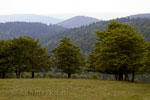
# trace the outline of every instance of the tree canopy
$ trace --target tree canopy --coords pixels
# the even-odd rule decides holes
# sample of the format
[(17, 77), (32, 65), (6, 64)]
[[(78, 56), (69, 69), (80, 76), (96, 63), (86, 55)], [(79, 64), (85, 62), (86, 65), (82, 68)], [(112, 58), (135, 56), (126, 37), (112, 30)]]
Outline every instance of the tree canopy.
[[(95, 60), (94, 65), (95, 65), (97, 70), (102, 72), (116, 74), (114, 75), (119, 75), (119, 80), (123, 80), (123, 74), (127, 75), (127, 74), (132, 72), (133, 74), (138, 71), (140, 66), (141, 66), (143, 53), (144, 52), (145, 42), (143, 36), (140, 35), (135, 29), (130, 26), (126, 24), (122, 24), (116, 21), (112, 21), (109, 25), (108, 23), (108, 28), (104, 31), (96, 31), (97, 35), (97, 42), (95, 43), (94, 56)], [(128, 78), (126, 75), (126, 79)], [(117, 76), (116, 77), (117, 79)]]
[(63, 72), (68, 74), (68, 78), (69, 78), (72, 76), (70, 75), (80, 71), (83, 64), (83, 58), (81, 52), (80, 53), (80, 48), (73, 44), (71, 42), (69, 38), (63, 38), (60, 42), (59, 46), (55, 48), (51, 51), (53, 53), (54, 61), (55, 59), (55, 64), (54, 64), (57, 68), (58, 69)]
[(14, 72), (16, 73), (16, 77), (19, 78), (22, 71), (23, 72), (33, 72), (48, 71), (50, 70), (51, 60), (49, 59), (50, 57), (48, 53), (47, 54), (46, 49), (42, 48), (38, 43), (39, 40), (36, 40), (32, 38), (26, 36), (24, 37), (20, 37), (12, 39), (4, 40), (0, 40), (0, 66), (0, 72), (4, 73), (7, 72)]

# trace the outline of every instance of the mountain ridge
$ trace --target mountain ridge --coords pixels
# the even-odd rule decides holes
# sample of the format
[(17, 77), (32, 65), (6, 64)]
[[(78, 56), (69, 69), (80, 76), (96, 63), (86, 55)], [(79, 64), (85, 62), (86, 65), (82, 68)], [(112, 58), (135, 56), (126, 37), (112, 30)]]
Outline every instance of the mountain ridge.
[(62, 26), (66, 28), (77, 28), (83, 26), (84, 26), (97, 22), (101, 21), (98, 19), (86, 16), (75, 16), (73, 17), (72, 17), (68, 19), (56, 24), (57, 25)]
[(126, 17), (133, 18), (150, 18), (150, 13), (144, 13), (142, 14), (136, 14), (128, 16)]
[(41, 23), (36, 22), (32, 23), (34, 22), (7, 22), (5, 23), (0, 23), (0, 39), (7, 39), (16, 37), (21, 36), (29, 36), (35, 38), (39, 38), (40, 41), (38, 41), (42, 44), (46, 39), (52, 35), (59, 33), (61, 31), (67, 30), (66, 29), (60, 26), (54, 25), (49, 25)]
[(0, 21), (1, 23), (10, 22), (38, 22), (43, 23), (48, 25), (51, 24), (55, 24), (64, 20), (56, 18), (53, 17), (40, 15), (32, 14), (13, 14), (11, 15), (0, 15)]
[[(106, 29), (108, 24), (111, 20), (107, 20), (109, 21), (102, 21), (93, 23), (89, 25), (82, 26), (77, 28), (65, 28), (61, 26), (55, 25), (48, 25), (40, 23), (32, 23), (18, 22), (0, 23), (0, 38), (2, 39), (6, 39), (21, 36), (29, 36), (37, 38), (39, 38), (40, 42), (43, 46), (44, 47), (46, 47), (48, 51), (54, 48), (59, 44), (59, 40), (63, 38), (64, 37), (69, 37), (73, 43), (74, 43), (80, 47), (81, 49), (85, 54), (90, 52), (93, 49), (95, 41), (96, 41), (96, 36), (95, 31), (98, 30), (104, 30)], [(150, 18), (134, 18), (122, 17), (124, 18), (113, 19), (118, 21), (120, 21), (119, 22), (128, 24), (132, 26), (140, 33), (145, 37), (145, 40), (150, 41)]]

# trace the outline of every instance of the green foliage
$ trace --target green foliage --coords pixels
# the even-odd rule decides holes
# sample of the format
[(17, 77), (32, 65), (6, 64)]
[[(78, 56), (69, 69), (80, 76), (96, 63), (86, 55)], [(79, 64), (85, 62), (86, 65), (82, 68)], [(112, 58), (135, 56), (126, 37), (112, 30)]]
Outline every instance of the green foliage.
[(39, 71), (37, 72), (41, 71), (48, 69), (50, 64), (49, 61), (50, 61), (49, 58), (48, 53), (47, 55), (46, 50), (39, 45), (38, 44), (38, 40), (34, 40), (33, 38), (27, 37), (20, 37), (18, 38), (13, 38), (15, 39), (11, 40), (12, 44), (10, 50), (11, 48), (12, 53), (11, 54), (13, 65), (15, 72), (19, 74), (21, 72), (28, 71), (33, 71), (31, 72)]
[(146, 45), (144, 56), (143, 61), (143, 65), (140, 69), (141, 72), (144, 73), (150, 73), (150, 42), (147, 42)]
[(81, 77), (79, 75), (75, 74), (74, 74), (70, 77), (73, 79), (79, 79)]
[(39, 38), (40, 42), (39, 40), (40, 44), (43, 44), (45, 41), (46, 40), (50, 37), (48, 36), (51, 36), (55, 34), (57, 34), (61, 31), (67, 30), (66, 29), (60, 26), (54, 25), (46, 25), (46, 24), (30, 22), (31, 23), (25, 22), (7, 22), (5, 23), (0, 23), (0, 38), (2, 39), (6, 39), (13, 38), (21, 36), (28, 36), (36, 38)]
[(37, 73), (36, 78), (42, 78), (42, 74), (41, 73)]
[(44, 73), (42, 77), (43, 78), (49, 78), (49, 74), (48, 73)]
[(108, 28), (104, 31), (96, 31), (97, 35), (97, 41), (95, 44), (94, 55), (94, 59), (95, 59), (92, 64), (92, 66), (95, 65), (97, 70), (102, 72), (116, 74), (122, 74), (139, 71), (139, 67), (141, 67), (142, 63), (142, 59), (145, 45), (144, 38), (140, 35), (139, 35), (135, 29), (130, 26), (126, 24), (122, 24), (116, 21), (112, 21), (108, 26)]
[(98, 75), (96, 74), (91, 74), (91, 78), (94, 79), (98, 79)]
[(42, 46), (38, 44), (38, 40), (36, 40), (32, 38), (26, 36), (24, 37), (20, 37), (12, 39), (6, 40), (0, 40), (0, 73), (6, 74), (4, 73), (9, 72), (15, 72), (18, 79), (20, 76), (21, 72), (40, 72), (49, 71), (50, 69), (51, 63), (50, 56), (46, 51), (46, 49), (41, 47)]
[[(59, 43), (59, 39), (60, 40), (65, 37), (66, 37), (70, 38), (72, 42), (80, 47), (82, 52), (85, 54), (90, 53), (94, 48), (94, 43), (96, 42), (96, 38), (95, 31), (98, 30), (104, 30), (108, 27), (107, 26), (111, 20), (109, 21), (104, 21), (98, 22), (87, 26), (79, 27), (81, 28), (70, 29), (65, 31), (59, 32), (61, 34), (56, 34), (50, 37), (49, 38), (46, 42), (45, 40), (44, 47), (45, 45), (48, 50), (55, 48)], [(134, 27), (140, 34), (144, 36), (145, 40), (149, 41), (150, 39), (150, 19), (148, 18), (136, 18), (132, 19), (126, 18), (122, 18), (118, 19), (115, 19), (118, 21), (122, 23), (128, 24)]]
[(86, 74), (82, 74), (78, 76), (82, 79), (89, 79), (90, 78), (89, 75)]
[(95, 55), (94, 57), (94, 52), (92, 51), (88, 56), (87, 54), (86, 62), (86, 66), (84, 70), (87, 71), (96, 72), (97, 70), (95, 65), (94, 64), (95, 60), (96, 61)]
[(63, 72), (69, 74), (67, 75), (71, 74), (70, 75), (80, 71), (82, 66), (83, 66), (83, 58), (81, 53), (80, 52), (80, 48), (79, 48), (73, 44), (71, 43), (69, 38), (64, 38), (60, 41), (60, 45), (54, 49), (52, 50), (54, 62), (54, 66), (58, 67), (56, 68)]
[(63, 74), (61, 73), (57, 73), (56, 75), (55, 73), (55, 78), (63, 78)]
[(16, 78), (16, 77), (15, 73), (7, 73), (5, 77), (8, 78)]
[(48, 74), (49, 78), (54, 78), (54, 75), (50, 73)]
[(31, 74), (26, 72), (25, 72), (21, 74), (21, 78), (31, 78)]
[(10, 45), (10, 40), (5, 41), (7, 40), (0, 40), (0, 70), (1, 74), (3, 71), (3, 73), (8, 72), (12, 71), (11, 70), (9, 61), (13, 58), (10, 57), (10, 55), (12, 51), (10, 49), (11, 43)]

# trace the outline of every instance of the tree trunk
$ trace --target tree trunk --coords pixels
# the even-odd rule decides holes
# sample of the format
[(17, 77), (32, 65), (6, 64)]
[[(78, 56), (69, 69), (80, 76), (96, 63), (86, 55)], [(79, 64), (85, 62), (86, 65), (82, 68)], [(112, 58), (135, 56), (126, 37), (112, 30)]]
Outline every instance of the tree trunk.
[(115, 74), (115, 79), (118, 80), (118, 74)]
[(131, 82), (134, 82), (135, 74), (134, 70), (132, 73), (132, 78)]
[(68, 79), (71, 78), (71, 74), (69, 73), (68, 75)]
[(20, 70), (18, 73), (16, 70), (16, 78), (20, 78), (20, 72), (21, 74)]
[(2, 72), (2, 78), (5, 78), (5, 72)]
[(34, 72), (32, 72), (32, 78), (34, 78)]
[(125, 81), (129, 81), (128, 73), (125, 73)]
[(123, 73), (119, 73), (119, 80), (123, 80)]

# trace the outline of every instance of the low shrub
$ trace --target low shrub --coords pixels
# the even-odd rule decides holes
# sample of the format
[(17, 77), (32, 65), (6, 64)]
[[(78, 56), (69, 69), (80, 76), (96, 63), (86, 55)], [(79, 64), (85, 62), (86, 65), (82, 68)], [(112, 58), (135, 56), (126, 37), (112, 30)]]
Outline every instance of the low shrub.
[(71, 78), (73, 79), (77, 79), (81, 77), (80, 76), (76, 74), (72, 74)]
[(39, 72), (36, 76), (36, 78), (42, 78), (42, 76)]
[(96, 74), (91, 74), (91, 78), (94, 79), (98, 79), (98, 75)]
[(63, 74), (61, 73), (56, 73), (55, 76), (55, 78), (63, 78)]
[(49, 78), (49, 77), (48, 73), (44, 73), (42, 77), (43, 78)]

